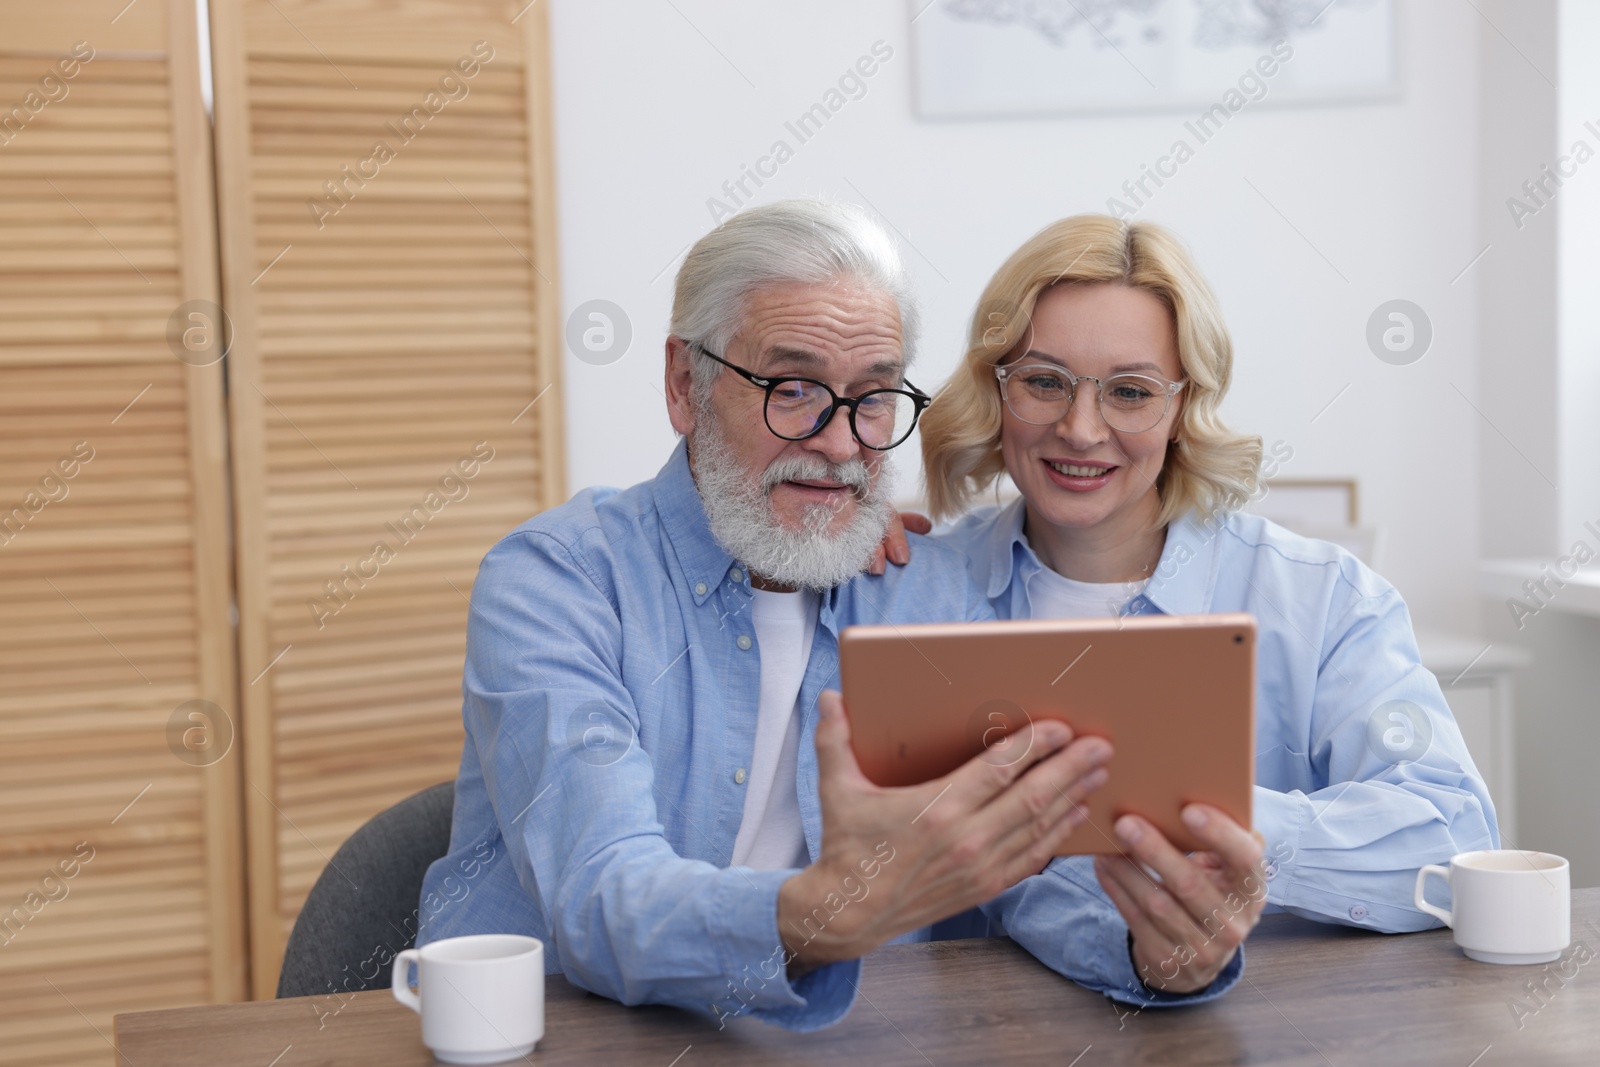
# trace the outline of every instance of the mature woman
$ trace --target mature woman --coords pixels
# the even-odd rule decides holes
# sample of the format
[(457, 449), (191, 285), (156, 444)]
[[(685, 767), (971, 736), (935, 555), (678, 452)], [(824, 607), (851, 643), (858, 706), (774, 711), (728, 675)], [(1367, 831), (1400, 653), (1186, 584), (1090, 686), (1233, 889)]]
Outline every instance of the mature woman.
[[(940, 537), (966, 551), (973, 575), (1001, 618), (1062, 618), (1104, 614), (1249, 612), (1259, 623), (1254, 829), (1265, 837), (1269, 904), (1310, 918), (1386, 931), (1417, 930), (1436, 923), (1411, 905), (1415, 870), (1465, 850), (1499, 847), (1493, 807), (1435, 678), (1421, 664), (1405, 604), (1395, 588), (1346, 551), (1237, 510), (1258, 491), (1261, 439), (1230, 433), (1217, 414), (1231, 376), (1231, 344), (1215, 298), (1180, 243), (1157, 225), (1086, 214), (1054, 222), (1003, 263), (980, 299), (964, 361), (921, 421), (929, 505), (936, 520), (959, 515), (1004, 472), (1020, 491), (1020, 500), (967, 513)], [(1094, 864), (1099, 884), (1128, 921), (1134, 940), (1166, 941), (1184, 925), (1182, 903), (1127, 860)]]

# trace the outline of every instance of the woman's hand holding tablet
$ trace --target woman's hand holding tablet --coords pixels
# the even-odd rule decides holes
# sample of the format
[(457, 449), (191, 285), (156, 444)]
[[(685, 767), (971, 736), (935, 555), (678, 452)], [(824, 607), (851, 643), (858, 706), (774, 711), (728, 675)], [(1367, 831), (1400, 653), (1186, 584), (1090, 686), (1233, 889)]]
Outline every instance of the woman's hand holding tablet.
[(1174, 993), (1188, 993), (1204, 989), (1217, 977), (1258, 921), (1267, 899), (1260, 834), (1245, 829), (1222, 811), (1203, 804), (1190, 804), (1183, 809), (1183, 822), (1207, 850), (1183, 854), (1152, 825), (1135, 815), (1122, 815), (1114, 827), (1123, 855), (1096, 855), (1094, 862), (1097, 879), (1129, 925), (1134, 968), (1148, 988)]

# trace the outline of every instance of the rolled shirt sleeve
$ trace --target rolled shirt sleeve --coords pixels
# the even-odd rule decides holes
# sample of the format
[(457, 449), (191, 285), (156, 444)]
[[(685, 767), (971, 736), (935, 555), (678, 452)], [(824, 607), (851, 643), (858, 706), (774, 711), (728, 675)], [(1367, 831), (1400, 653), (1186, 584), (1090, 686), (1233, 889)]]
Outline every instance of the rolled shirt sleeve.
[(1427, 863), (1445, 863), (1458, 852), (1500, 846), (1493, 805), (1435, 677), (1422, 666), (1405, 603), (1388, 583), (1369, 595), (1351, 587), (1330, 621), (1311, 705), (1308, 763), (1317, 788), (1278, 790), (1257, 786), (1254, 793), (1254, 823), (1268, 842), (1268, 902), (1305, 917), (1392, 932), (1428, 929), (1439, 923), (1412, 905), (1416, 869)]

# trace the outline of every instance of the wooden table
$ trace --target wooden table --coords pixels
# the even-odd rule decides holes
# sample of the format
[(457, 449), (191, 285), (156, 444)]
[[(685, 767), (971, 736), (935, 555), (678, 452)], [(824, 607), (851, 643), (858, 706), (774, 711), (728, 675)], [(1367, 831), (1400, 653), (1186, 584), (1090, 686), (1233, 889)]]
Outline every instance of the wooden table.
[[(1249, 940), (1245, 981), (1209, 1006), (1130, 1013), (1052, 973), (1007, 939), (991, 939), (887, 947), (867, 958), (859, 1001), (844, 1021), (822, 1032), (796, 1035), (748, 1018), (735, 1020), (720, 1032), (714, 1022), (666, 1008), (627, 1008), (576, 989), (554, 975), (547, 980), (546, 1033), (529, 1064), (643, 1064), (659, 1067), (842, 1062), (865, 1066), (1027, 1063), (1097, 1067), (1112, 1064), (1289, 1064), (1328, 1067), (1404, 1064), (1481, 1067), (1505, 1064), (1600, 1064), (1600, 888), (1574, 892), (1573, 941), (1564, 967), (1504, 967), (1468, 961), (1444, 931), (1388, 936), (1269, 915)], [(423, 1065), (434, 1062), (421, 1043), (418, 1019), (383, 990), (353, 995), (338, 1015), (319, 1019), (316, 997), (119, 1015), (115, 1025), (118, 1047), (131, 1067), (235, 1066), (294, 1067), (341, 1064)], [(1544, 982), (1542, 998), (1528, 991), (1529, 981)]]

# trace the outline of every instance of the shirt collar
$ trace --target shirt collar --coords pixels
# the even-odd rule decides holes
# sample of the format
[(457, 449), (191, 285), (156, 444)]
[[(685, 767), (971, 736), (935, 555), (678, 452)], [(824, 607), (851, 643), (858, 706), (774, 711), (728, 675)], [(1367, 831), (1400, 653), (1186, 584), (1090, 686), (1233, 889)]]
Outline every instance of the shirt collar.
[(1010, 585), (1019, 551), (1025, 558), (1031, 551), (1023, 535), (1025, 515), (1025, 500), (1020, 496), (996, 514), (993, 524), (994, 535), (991, 539), (989, 549), (988, 584), (986, 595), (992, 600), (1001, 596)]
[[(1164, 614), (1203, 614), (1209, 611), (1216, 580), (1217, 558), (1216, 529), (1203, 529), (1190, 512), (1170, 523), (1160, 559), (1154, 574), (1141, 594)], [(1025, 500), (1019, 497), (996, 514), (993, 524), (994, 536), (990, 539), (987, 596), (992, 600), (1001, 596), (1012, 585), (1014, 573), (1019, 580), (1029, 577), (1018, 560), (1037, 560), (1023, 532), (1026, 514)]]
[[(715, 594), (736, 561), (710, 530), (701, 495), (693, 478), (687, 452), (687, 439), (681, 439), (651, 484), (655, 506), (696, 605), (702, 605)], [(836, 636), (838, 600), (842, 586), (837, 586), (820, 595), (820, 621)], [(742, 579), (747, 586), (751, 578), (747, 572)]]
[(717, 591), (735, 561), (710, 530), (700, 493), (692, 477), (687, 451), (687, 440), (680, 440), (651, 485), (656, 509), (696, 604), (702, 604)]
[(1218, 547), (1216, 537), (1223, 520), (1208, 529), (1200, 525), (1191, 511), (1170, 523), (1160, 561), (1142, 595), (1164, 614), (1177, 615), (1204, 614), (1210, 611), (1217, 578)]

